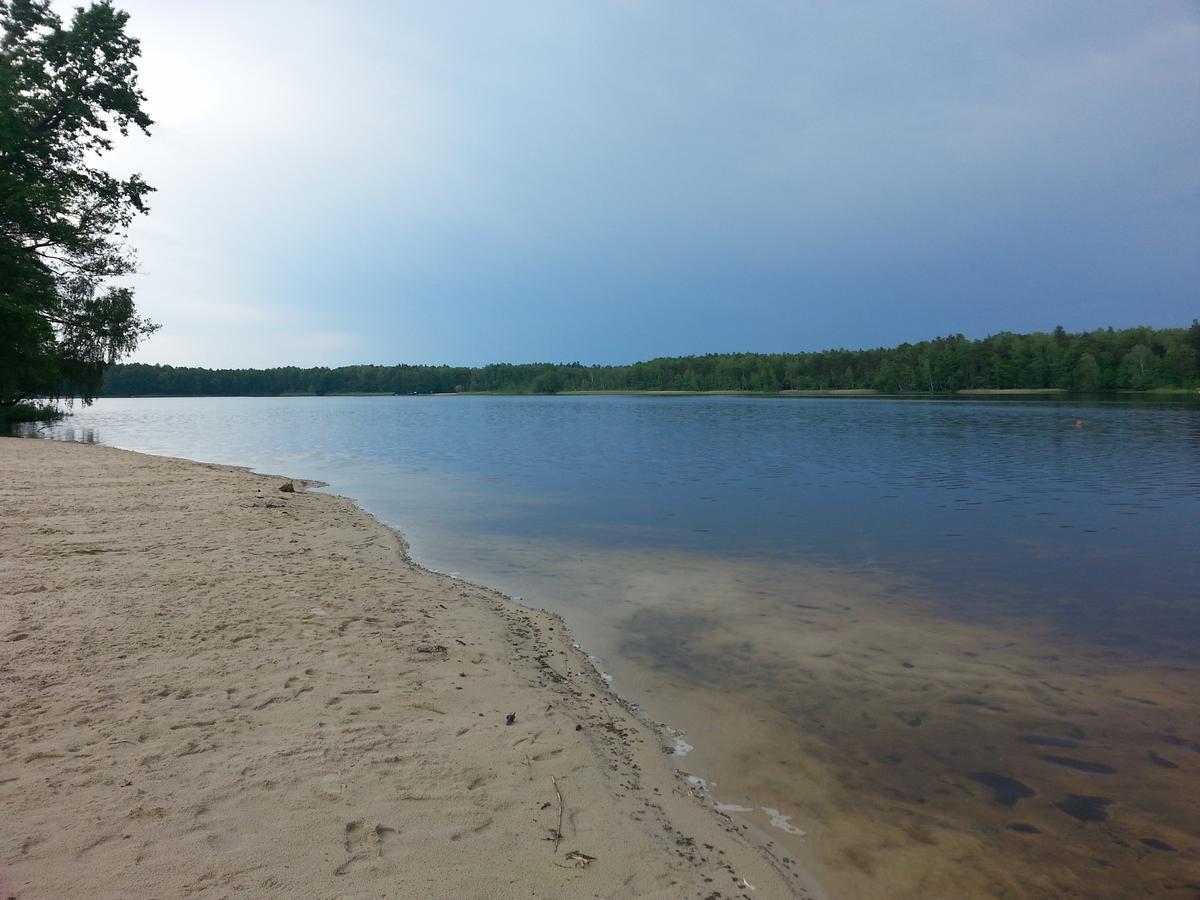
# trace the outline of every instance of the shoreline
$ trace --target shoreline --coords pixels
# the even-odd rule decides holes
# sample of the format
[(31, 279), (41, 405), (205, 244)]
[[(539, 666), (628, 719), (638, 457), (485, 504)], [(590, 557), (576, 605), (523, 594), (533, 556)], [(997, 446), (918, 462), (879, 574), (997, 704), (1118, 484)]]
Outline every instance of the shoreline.
[(96, 399), (115, 400), (142, 399), (296, 399), (324, 397), (390, 398), (453, 397), (465, 398), (472, 397), (566, 397), (570, 398), (591, 397), (732, 397), (778, 399), (865, 399), (926, 401), (933, 400), (993, 398), (1035, 401), (1044, 400), (1080, 401), (1089, 403), (1141, 399), (1172, 401), (1200, 398), (1200, 388), (1157, 388), (1144, 390), (1122, 389), (1088, 392), (1080, 392), (1062, 388), (987, 388), (932, 391), (887, 392), (869, 388), (842, 389), (783, 389), (771, 391), (737, 390), (626, 389), (566, 390), (550, 393), (489, 391), (408, 393), (378, 392), (331, 392), (321, 393), (287, 392), (275, 394), (104, 394)]
[[(8, 513), (0, 527), (8, 608), (0, 622), (0, 690), (5, 726), (0, 735), (0, 781), (12, 797), (0, 879), (6, 897), (117, 896), (170, 890), (247, 888), (260, 896), (570, 896), (820, 896), (810, 877), (691, 790), (668, 758), (674, 736), (612, 692), (559, 617), (412, 561), (403, 535), (337, 494), (278, 490), (283, 478), (242, 469), (74, 443), (3, 438), (0, 451), (10, 483), (0, 487)], [(595, 861), (565, 857), (575, 849)]]

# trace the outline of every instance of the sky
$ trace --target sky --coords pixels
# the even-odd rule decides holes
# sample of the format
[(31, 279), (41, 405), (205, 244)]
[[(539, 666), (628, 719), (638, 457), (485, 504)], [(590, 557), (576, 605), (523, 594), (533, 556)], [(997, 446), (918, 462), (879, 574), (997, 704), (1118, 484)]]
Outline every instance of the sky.
[(559, 361), (619, 363), (660, 356), (733, 351), (776, 352), (889, 345), (952, 333), (1186, 325), (1200, 310), (1200, 3), (1093, 0), (869, 0), (374, 2), (119, 0), (143, 46), (142, 83), (155, 124), (150, 138), (130, 139), (108, 158), (114, 172), (140, 171), (159, 190), (130, 234), (142, 265), (135, 282), (140, 308), (163, 326), (134, 359), (179, 365), (242, 366)]

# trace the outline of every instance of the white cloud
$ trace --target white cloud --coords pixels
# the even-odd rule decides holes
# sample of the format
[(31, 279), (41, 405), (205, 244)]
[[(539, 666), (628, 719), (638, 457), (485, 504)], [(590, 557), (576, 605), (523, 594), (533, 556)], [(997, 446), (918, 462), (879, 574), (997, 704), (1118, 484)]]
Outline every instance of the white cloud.
[(214, 323), (245, 324), (267, 323), (277, 318), (277, 314), (266, 309), (245, 304), (225, 301), (175, 297), (170, 307), (173, 314), (180, 317)]

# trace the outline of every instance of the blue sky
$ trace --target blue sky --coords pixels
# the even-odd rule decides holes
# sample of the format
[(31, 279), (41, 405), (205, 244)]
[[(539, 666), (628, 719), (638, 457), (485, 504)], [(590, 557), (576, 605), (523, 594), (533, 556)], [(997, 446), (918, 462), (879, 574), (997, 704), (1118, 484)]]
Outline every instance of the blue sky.
[(111, 159), (114, 169), (140, 170), (160, 191), (131, 235), (143, 265), (136, 282), (141, 307), (165, 327), (137, 355), (141, 361), (216, 366), (519, 361), (623, 362), (660, 355), (886, 345), (954, 332), (1187, 324), (1200, 310), (1200, 7), (1191, 2), (724, 2), (254, 3), (121, 0), (144, 47), (143, 82), (157, 126), (149, 140), (131, 140)]

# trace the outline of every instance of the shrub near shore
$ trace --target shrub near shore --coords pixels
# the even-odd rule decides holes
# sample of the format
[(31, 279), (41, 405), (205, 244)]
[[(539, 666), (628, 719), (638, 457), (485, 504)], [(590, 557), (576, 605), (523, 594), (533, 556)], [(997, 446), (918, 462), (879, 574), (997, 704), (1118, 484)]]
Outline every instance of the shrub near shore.
[(57, 407), (51, 404), (39, 404), (21, 403), (10, 406), (0, 408), (0, 429), (6, 426), (29, 422), (52, 422), (63, 418), (65, 413)]

